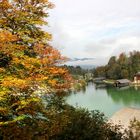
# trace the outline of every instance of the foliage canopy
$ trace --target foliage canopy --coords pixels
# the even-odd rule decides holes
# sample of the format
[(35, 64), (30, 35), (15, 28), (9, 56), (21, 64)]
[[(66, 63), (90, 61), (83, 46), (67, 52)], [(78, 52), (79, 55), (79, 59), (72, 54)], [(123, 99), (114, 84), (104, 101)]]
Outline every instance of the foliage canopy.
[[(31, 118), (35, 120), (41, 116), (46, 117), (46, 111), (44, 102), (43, 98), (45, 94), (56, 93), (60, 93), (70, 88), (71, 78), (67, 70), (58, 66), (58, 65), (66, 60), (61, 55), (58, 50), (54, 48), (49, 45), (49, 41), (51, 40), (51, 36), (49, 33), (42, 30), (41, 26), (48, 24), (46, 20), (48, 16), (47, 10), (54, 6), (47, 0), (1, 0), (0, 3), (0, 127), (5, 127), (14, 126), (13, 129), (19, 128), (18, 124), (25, 121), (26, 124), (26, 118)], [(39, 120), (37, 124), (39, 125)]]

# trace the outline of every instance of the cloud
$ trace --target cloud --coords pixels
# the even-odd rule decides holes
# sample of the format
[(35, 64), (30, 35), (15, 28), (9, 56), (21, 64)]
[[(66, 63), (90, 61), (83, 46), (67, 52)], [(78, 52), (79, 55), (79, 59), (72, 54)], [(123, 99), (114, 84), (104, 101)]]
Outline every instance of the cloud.
[(119, 36), (115, 38), (109, 38), (101, 40), (96, 43), (94, 42), (90, 44), (87, 47), (86, 45), (85, 51), (91, 55), (97, 57), (95, 58), (111, 57), (113, 55), (117, 56), (121, 53), (123, 52), (128, 53), (131, 51), (136, 50), (140, 51), (140, 36), (139, 34), (134, 36), (132, 33), (132, 35), (128, 33), (126, 34), (122, 34)]
[(85, 53), (86, 52), (91, 56), (92, 56), (96, 58), (100, 58), (107, 57), (109, 52), (110, 52), (109, 46), (105, 45), (104, 45), (101, 43), (93, 43), (89, 44), (85, 49)]
[(85, 0), (51, 0), (55, 3), (56, 7), (52, 10), (50, 12), (49, 22), (50, 26), (50, 31), (53, 35), (53, 40), (52, 45), (60, 50), (62, 54), (72, 58), (95, 57), (98, 59), (101, 58), (107, 59), (110, 55), (118, 55), (121, 51), (127, 52), (135, 49), (140, 50), (139, 44), (140, 36), (140, 8), (139, 10), (140, 1), (138, 0)]
[(119, 39), (118, 40), (114, 45), (115, 47), (111, 55), (118, 55), (122, 52), (129, 53), (131, 51), (137, 50), (140, 51), (140, 36), (129, 36), (127, 37), (123, 37)]

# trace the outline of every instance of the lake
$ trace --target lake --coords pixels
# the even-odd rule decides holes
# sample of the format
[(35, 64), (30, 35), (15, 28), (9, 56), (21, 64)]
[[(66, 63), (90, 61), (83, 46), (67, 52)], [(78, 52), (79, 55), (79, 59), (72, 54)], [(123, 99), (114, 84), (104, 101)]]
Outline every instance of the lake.
[(132, 87), (114, 88), (116, 87), (108, 88), (96, 88), (95, 84), (93, 83), (89, 83), (86, 87), (86, 89), (75, 93), (71, 93), (66, 99), (66, 102), (71, 105), (80, 107), (85, 108), (89, 110), (98, 110), (101, 112), (102, 112), (109, 118), (117, 111), (125, 107), (139, 108), (140, 110), (140, 87)]

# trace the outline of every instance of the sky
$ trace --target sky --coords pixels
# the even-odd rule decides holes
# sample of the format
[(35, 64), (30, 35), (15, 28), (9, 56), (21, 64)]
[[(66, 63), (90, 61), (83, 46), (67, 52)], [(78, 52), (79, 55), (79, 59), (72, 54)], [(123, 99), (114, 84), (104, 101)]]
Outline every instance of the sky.
[[(101, 65), (107, 63), (110, 56), (115, 55), (119, 55), (122, 51), (127, 53), (130, 51), (136, 50), (140, 51), (140, 0), (50, 0), (55, 4), (55, 8), (49, 11), (50, 17), (48, 18), (49, 26), (49, 32), (52, 32), (53, 38), (52, 45), (58, 49), (59, 49), (62, 54), (70, 58), (94, 58), (93, 62), (83, 62), (87, 64), (91, 63), (94, 65)], [(76, 62), (77, 65), (81, 62)]]

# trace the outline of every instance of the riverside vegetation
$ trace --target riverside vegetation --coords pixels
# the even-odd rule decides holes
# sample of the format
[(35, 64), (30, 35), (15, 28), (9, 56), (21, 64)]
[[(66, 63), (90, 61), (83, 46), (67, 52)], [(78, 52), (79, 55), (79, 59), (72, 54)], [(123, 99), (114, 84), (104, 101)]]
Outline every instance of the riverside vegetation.
[(65, 60), (58, 51), (48, 44), (51, 39), (51, 35), (49, 33), (42, 30), (41, 26), (47, 25), (48, 9), (52, 8), (55, 6), (47, 0), (0, 0), (0, 139), (3, 140), (71, 140), (119, 140), (123, 139), (128, 140), (139, 139), (139, 135), (140, 125), (138, 121), (132, 124), (133, 129), (128, 130), (125, 134), (120, 131), (120, 127), (108, 123), (103, 114), (102, 114), (97, 111), (90, 112), (82, 109), (74, 108), (66, 104), (59, 95), (69, 89), (73, 80), (67, 69), (57, 66)]
[(130, 52), (129, 55), (124, 54), (126, 53), (121, 53), (118, 58), (116, 56), (112, 56), (109, 60), (107, 65), (98, 67), (96, 69), (92, 70), (94, 74), (95, 77), (106, 77), (108, 79), (115, 79), (113, 80), (120, 79), (130, 79), (132, 80), (135, 74), (140, 71), (140, 52), (138, 51), (132, 51), (134, 52)]
[(70, 66), (64, 65), (63, 68), (66, 68), (69, 72), (74, 80), (73, 85), (72, 83), (71, 91), (75, 91), (74, 92), (82, 90), (80, 89), (85, 90), (86, 87), (88, 83), (90, 78), (92, 77), (90, 76), (91, 77), (86, 76), (89, 74), (89, 70), (87, 69), (83, 69), (79, 66)]

